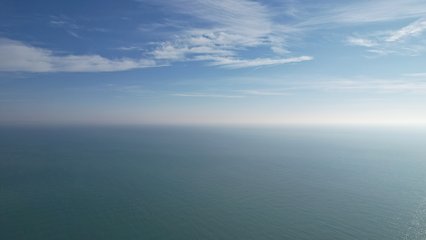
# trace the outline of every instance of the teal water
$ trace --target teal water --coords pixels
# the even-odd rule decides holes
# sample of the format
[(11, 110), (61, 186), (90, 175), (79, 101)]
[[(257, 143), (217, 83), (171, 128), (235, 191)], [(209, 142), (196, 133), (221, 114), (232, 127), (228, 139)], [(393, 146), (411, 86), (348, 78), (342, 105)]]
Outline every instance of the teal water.
[(0, 240), (23, 240), (100, 239), (104, 240), (173, 239), (247, 239), (368, 239), (383, 240), (402, 239), (407, 240), (426, 239), (426, 131), (417, 129), (325, 128), (179, 128), (168, 127), (114, 128), (88, 128), (83, 127), (63, 128), (0, 128)]

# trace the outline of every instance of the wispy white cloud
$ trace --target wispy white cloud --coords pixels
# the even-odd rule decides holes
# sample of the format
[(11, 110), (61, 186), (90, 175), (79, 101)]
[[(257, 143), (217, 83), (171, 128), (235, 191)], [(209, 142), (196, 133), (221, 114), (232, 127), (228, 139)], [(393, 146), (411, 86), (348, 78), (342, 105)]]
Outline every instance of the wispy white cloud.
[(409, 73), (403, 75), (409, 77), (422, 78), (426, 78), (426, 72), (420, 72), (416, 73)]
[[(277, 11), (273, 6), (278, 3), (270, 4), (266, 2), (247, 0), (135, 0), (143, 4), (148, 2), (160, 6), (168, 14), (166, 19), (155, 19), (156, 23), (142, 25), (139, 30), (145, 33), (169, 31), (167, 39), (158, 40), (142, 45), (134, 44), (127, 47), (115, 48), (122, 51), (142, 51), (145, 55), (144, 59), (121, 58), (112, 59), (96, 55), (60, 55), (48, 49), (34, 47), (22, 42), (5, 39), (1, 40), (2, 53), (0, 57), (0, 71), (35, 71), (40, 72), (63, 71), (116, 71), (170, 64), (183, 61), (199, 61), (211, 66), (216, 66), (229, 69), (268, 66), (309, 61), (314, 58), (308, 54), (295, 54), (291, 52), (292, 46), (289, 42), (293, 35), (307, 33), (311, 30), (352, 25), (359, 25), (400, 20), (419, 19), (400, 29), (382, 31), (364, 35), (355, 34), (346, 38), (347, 44), (366, 48), (369, 53), (381, 55), (395, 54), (418, 55), (426, 51), (425, 41), (419, 38), (414, 43), (409, 40), (426, 32), (426, 2), (422, 0), (382, 0), (372, 1), (364, 0), (347, 3), (338, 2), (317, 4), (313, 3), (306, 4), (293, 0), (278, 4), (285, 6)], [(69, 35), (78, 38), (84, 37), (83, 28), (74, 20), (66, 16), (50, 16), (51, 26), (63, 28)], [(278, 21), (277, 16), (284, 16), (292, 20), (288, 22)], [(5, 55), (10, 55), (11, 62)]]
[(406, 26), (396, 30), (391, 30), (374, 32), (364, 37), (359, 37), (351, 36), (347, 38), (347, 43), (351, 45), (366, 47), (368, 52), (379, 55), (386, 55), (393, 54), (417, 56), (425, 52), (426, 51), (425, 42), (424, 38), (415, 38), (420, 35), (426, 31), (426, 19), (420, 19), (411, 23)]
[(426, 2), (422, 0), (376, 0), (374, 1), (364, 0), (354, 1), (348, 4), (347, 2), (338, 3), (333, 5), (324, 4), (311, 7), (312, 8), (310, 12), (314, 13), (314, 16), (310, 16), (299, 25), (308, 26), (323, 25), (338, 26), (350, 24), (361, 24), (391, 21), (413, 18), (419, 18), (426, 15)]
[(245, 89), (241, 90), (218, 90), (214, 92), (210, 91), (200, 91), (180, 93), (173, 93), (172, 96), (183, 97), (194, 97), (217, 98), (243, 98), (257, 96), (284, 96), (289, 95), (289, 91), (284, 90), (270, 89)]
[(359, 1), (345, 2), (338, 2), (323, 4), (309, 4), (306, 6), (309, 11), (305, 11), (303, 20), (295, 24), (296, 28), (304, 29), (308, 31), (315, 29), (346, 28), (351, 27), (356, 29), (358, 27), (373, 26), (377, 27), (384, 23), (392, 23), (392, 25), (398, 21), (407, 21), (417, 19), (417, 20), (406, 26), (400, 29), (383, 29), (362, 35), (357, 34), (346, 38), (346, 43), (350, 45), (365, 47), (369, 53), (380, 55), (398, 54), (399, 55), (419, 55), (426, 51), (425, 45), (425, 41), (420, 39), (414, 40), (413, 37), (421, 35), (426, 29), (426, 1), (422, 0), (376, 0), (374, 1), (364, 0)]
[(290, 85), (288, 90), (296, 91), (305, 90), (335, 92), (359, 92), (373, 94), (384, 94), (407, 93), (412, 93), (414, 94), (419, 93), (423, 94), (426, 93), (426, 82), (421, 79), (407, 78), (386, 79), (366, 77), (330, 78), (324, 79), (319, 78), (315, 82), (311, 81), (302, 81), (298, 83), (293, 83)]
[(64, 15), (57, 16), (55, 15), (51, 15), (50, 18), (50, 23), (52, 26), (59, 27), (63, 28), (76, 30), (81, 28), (80, 26), (76, 24), (74, 20)]
[[(291, 56), (287, 41), (292, 35), (316, 29), (354, 25), (363, 25), (380, 22), (388, 22), (405, 19), (421, 18), (426, 15), (426, 2), (422, 0), (383, 0), (371, 1), (363, 0), (350, 3), (308, 4), (304, 6), (294, 1), (284, 4), (290, 12), (285, 11), (285, 15), (293, 17), (293, 22), (287, 24), (278, 22), (273, 18), (276, 14), (273, 9), (257, 1), (241, 0), (226, 0), (222, 1), (204, 0), (174, 0), (170, 1), (159, 1), (163, 6), (171, 8), (176, 12), (186, 15), (197, 20), (203, 27), (196, 26), (190, 27), (176, 34), (174, 39), (161, 43), (152, 53), (155, 59), (174, 61), (206, 61), (210, 65), (228, 68), (256, 67), (312, 60), (312, 56)], [(426, 21), (419, 20), (397, 31), (382, 31), (371, 36), (351, 36), (346, 39), (347, 44), (368, 48), (368, 52), (380, 55), (394, 54), (413, 55), (421, 54), (425, 49), (418, 43), (396, 44), (402, 40), (421, 34), (426, 28)], [(256, 47), (269, 48), (273, 54), (266, 57), (258, 56), (242, 57), (245, 50), (251, 50)]]
[(239, 95), (228, 95), (218, 94), (200, 93), (174, 93), (176, 94), (172, 94), (172, 96), (181, 97), (194, 97), (199, 98), (197, 97), (206, 98), (242, 98), (245, 96)]
[(0, 39), (0, 71), (43, 72), (98, 72), (121, 71), (140, 68), (152, 67), (159, 66), (154, 60), (121, 58), (123, 59), (110, 59), (97, 55), (59, 55), (49, 50), (28, 45), (21, 42), (8, 39)]
[(51, 27), (61, 29), (66, 33), (71, 36), (80, 39), (84, 39), (84, 34), (88, 32), (93, 32), (104, 33), (109, 32), (109, 30), (105, 28), (101, 27), (87, 27), (87, 19), (82, 18), (84, 19), (83, 20), (76, 18), (72, 18), (68, 16), (64, 15), (52, 15), (51, 14), (49, 23)]
[[(145, 54), (144, 59), (121, 58), (117, 59), (112, 59), (96, 55), (60, 55), (48, 49), (35, 47), (22, 42), (4, 39), (0, 43), (2, 50), (0, 71), (65, 72), (78, 72), (117, 71), (163, 65), (181, 61), (200, 61), (205, 62), (209, 65), (232, 69), (241, 68), (267, 66), (300, 62), (312, 60), (312, 56), (292, 56), (286, 45), (286, 32), (292, 30), (274, 22), (271, 15), (272, 10), (259, 2), (247, 0), (225, 0), (221, 1), (205, 0), (174, 0), (170, 1), (160, 0), (153, 4), (159, 4), (173, 14), (180, 14), (178, 21), (182, 21), (181, 17), (183, 13), (192, 20), (197, 19), (192, 26), (187, 20), (185, 28), (175, 27), (176, 31), (169, 40), (154, 42), (154, 48), (150, 49), (152, 45), (143, 50)], [(63, 28), (73, 37), (82, 38), (78, 32), (81, 28), (71, 19), (65, 16), (51, 16), (50, 25)], [(265, 54), (262, 49), (263, 56), (252, 56), (248, 57), (241, 53), (250, 52), (257, 47), (270, 48), (269, 52)], [(139, 47), (132, 46), (119, 48), (116, 50), (129, 51), (142, 51)], [(167, 26), (172, 24), (173, 20), (167, 19)], [(150, 31), (146, 27), (143, 31)]]
[(144, 49), (144, 48), (136, 46), (125, 46), (121, 47), (113, 48), (114, 50), (125, 51), (143, 51)]
[(256, 67), (276, 65), (292, 63), (296, 63), (313, 60), (313, 57), (309, 56), (299, 56), (301, 57), (285, 58), (279, 58), (275, 59), (267, 58), (245, 59), (237, 59), (230, 57), (231, 58), (225, 57), (212, 57), (211, 60), (214, 60), (209, 64), (216, 66), (221, 66), (227, 68), (239, 68)]
[(66, 31), (68, 34), (76, 38), (81, 39), (83, 38), (80, 36), (80, 35), (73, 31), (67, 30), (69, 31)]
[(50, 25), (56, 28), (60, 28), (62, 29), (68, 34), (73, 37), (80, 39), (82, 39), (82, 37), (76, 32), (82, 29), (81, 28), (81, 27), (74, 22), (74, 20), (68, 17), (63, 15), (59, 16), (55, 16), (54, 15), (50, 16), (51, 20), (50, 21)]
[(192, 92), (172, 93), (171, 96), (182, 97), (207, 98), (227, 98), (231, 99), (236, 98), (271, 97), (290, 98), (296, 96), (300, 96), (300, 92), (310, 92), (310, 94), (332, 94), (347, 95), (349, 99), (356, 95), (356, 100), (361, 100), (359, 94), (365, 94), (369, 100), (374, 99), (389, 99), (390, 95), (393, 99), (397, 93), (406, 96), (409, 94), (414, 95), (418, 94), (422, 95), (426, 93), (426, 82), (422, 79), (405, 78), (391, 79), (387, 79), (363, 77), (341, 78), (319, 77), (314, 80), (305, 80), (299, 79), (299, 81), (293, 82), (278, 80), (277, 83), (257, 88), (237, 89), (232, 88), (211, 90), (199, 89)]
[(270, 32), (272, 27), (272, 23), (269, 18), (270, 14), (270, 10), (260, 3), (255, 1), (243, 0), (224, 0), (220, 1), (210, 0), (178, 0), (166, 1), (162, 0), (161, 3), (174, 10), (193, 17), (211, 24), (211, 28), (216, 28), (226, 30), (233, 30), (231, 32), (243, 34), (247, 36), (261, 36)]
[[(266, 65), (272, 65), (311, 60), (312, 57), (303, 56), (299, 57), (289, 56), (290, 52), (286, 47), (286, 40), (287, 32), (293, 31), (290, 27), (286, 27), (272, 20), (272, 10), (259, 2), (246, 0), (225, 0), (221, 1), (205, 0), (174, 0), (170, 1), (157, 1), (156, 4), (160, 4), (173, 12), (186, 15), (192, 19), (196, 19), (197, 25), (191, 26), (177, 33), (171, 40), (159, 43), (157, 48), (152, 51), (152, 56), (156, 59), (172, 61), (204, 61), (214, 66), (221, 66), (229, 68), (256, 67)], [(271, 50), (271, 54), (276, 56), (273, 58), (264, 58), (258, 57), (250, 59), (246, 57), (242, 59), (241, 52), (258, 47), (267, 47)]]
[(162, 43), (161, 46), (156, 49), (152, 52), (152, 54), (155, 59), (164, 60), (184, 60), (185, 58), (186, 53), (191, 51), (185, 46), (176, 46), (170, 43), (166, 42), (167, 43)]
[(345, 79), (347, 80), (333, 81), (325, 82), (317, 87), (325, 89), (334, 91), (338, 90), (343, 91), (369, 91), (379, 93), (400, 93), (405, 92), (418, 93), (422, 93), (426, 92), (426, 83), (417, 81), (397, 80), (392, 80), (374, 79), (361, 81), (356, 79)]
[(108, 90), (112, 90), (118, 92), (129, 94), (144, 94), (149, 92), (149, 90), (139, 85), (124, 85), (108, 84), (107, 87)]
[(241, 94), (256, 96), (284, 96), (289, 95), (289, 91), (279, 91), (275, 89), (253, 89), (247, 89), (243, 90), (236, 90), (236, 92), (243, 93)]
[(377, 45), (378, 44), (374, 41), (369, 39), (356, 37), (351, 36), (347, 38), (347, 43), (351, 45), (357, 46), (368, 47), (373, 47)]
[(391, 33), (389, 37), (385, 40), (389, 42), (394, 42), (403, 40), (403, 39), (419, 35), (420, 34), (426, 30), (426, 19), (419, 19), (419, 20), (412, 23), (396, 31)]

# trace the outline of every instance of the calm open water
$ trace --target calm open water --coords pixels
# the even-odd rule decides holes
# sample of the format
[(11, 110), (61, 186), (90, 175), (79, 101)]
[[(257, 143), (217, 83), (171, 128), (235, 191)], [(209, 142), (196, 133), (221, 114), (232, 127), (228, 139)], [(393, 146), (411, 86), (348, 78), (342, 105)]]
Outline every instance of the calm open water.
[(106, 127), (32, 128), (0, 128), (0, 240), (84, 240), (207, 239), (217, 240), (228, 239), (254, 240), (271, 239), (340, 239), (409, 240), (426, 239), (426, 130), (413, 129), (333, 128), (245, 128), (129, 127)]

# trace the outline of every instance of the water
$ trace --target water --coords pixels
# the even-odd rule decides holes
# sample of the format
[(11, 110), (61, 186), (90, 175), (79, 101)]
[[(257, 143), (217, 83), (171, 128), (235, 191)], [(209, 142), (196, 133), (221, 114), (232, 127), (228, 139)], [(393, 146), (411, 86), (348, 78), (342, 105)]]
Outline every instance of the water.
[(396, 239), (411, 240), (426, 239), (426, 131), (414, 129), (330, 128), (190, 128), (158, 127), (124, 128), (115, 127), (31, 128), (0, 128), (0, 239), (10, 240), (111, 239), (115, 240), (140, 239), (257, 239), (377, 239), (389, 240)]

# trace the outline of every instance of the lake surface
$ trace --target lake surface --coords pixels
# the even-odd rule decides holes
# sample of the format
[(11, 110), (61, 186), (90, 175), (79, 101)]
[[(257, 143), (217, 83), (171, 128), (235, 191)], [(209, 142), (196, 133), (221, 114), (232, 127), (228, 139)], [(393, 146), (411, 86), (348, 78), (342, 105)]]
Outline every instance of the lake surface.
[(426, 239), (426, 129), (360, 128), (255, 128), (123, 127), (16, 128), (0, 128), (0, 239), (9, 240), (72, 240), (205, 239), (219, 240), (224, 239), (258, 240), (267, 239), (364, 239), (385, 240), (400, 239), (407, 240)]

